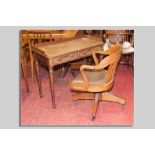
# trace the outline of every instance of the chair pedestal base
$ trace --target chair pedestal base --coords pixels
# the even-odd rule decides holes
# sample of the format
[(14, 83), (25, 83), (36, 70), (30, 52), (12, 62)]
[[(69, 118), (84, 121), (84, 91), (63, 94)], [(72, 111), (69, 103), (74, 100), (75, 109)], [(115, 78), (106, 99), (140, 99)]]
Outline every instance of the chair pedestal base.
[(111, 101), (115, 103), (120, 103), (122, 106), (123, 108), (124, 106), (126, 103), (125, 104), (125, 99), (121, 98), (110, 93), (106, 93), (108, 92), (104, 93), (81, 93), (73, 95), (72, 98), (74, 103), (78, 100), (94, 100), (94, 102), (92, 106), (92, 120), (94, 120), (95, 119), (98, 106), (99, 102), (104, 100), (109, 101)]

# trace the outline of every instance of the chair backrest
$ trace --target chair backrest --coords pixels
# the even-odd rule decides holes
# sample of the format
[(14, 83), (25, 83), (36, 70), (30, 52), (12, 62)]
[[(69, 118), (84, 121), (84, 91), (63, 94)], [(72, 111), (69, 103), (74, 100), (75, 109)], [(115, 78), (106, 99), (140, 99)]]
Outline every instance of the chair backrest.
[(132, 37), (134, 37), (133, 33), (128, 31), (128, 30), (117, 31), (113, 30), (114, 31), (110, 30), (112, 31), (106, 31), (105, 33), (106, 39), (109, 39), (112, 44), (121, 44), (121, 45), (125, 42), (130, 42), (133, 47), (134, 42), (134, 38)]
[(26, 44), (28, 44), (28, 38), (27, 31), (25, 30), (21, 30), (20, 37), (20, 39), (21, 45)]
[(48, 41), (52, 41), (52, 30), (29, 30), (27, 31), (29, 43), (31, 42), (32, 45), (36, 45), (35, 44), (44, 42)]
[(28, 44), (28, 39), (26, 30), (21, 30), (20, 39), (20, 55), (22, 59), (26, 56), (24, 51), (26, 47)]
[(103, 68), (108, 67), (107, 74), (105, 81), (105, 83), (109, 83), (113, 81), (114, 80), (114, 76), (116, 71), (116, 68), (121, 56), (122, 50), (122, 46), (120, 45), (115, 45), (113, 46), (109, 49), (107, 51), (109, 54), (109, 56), (108, 56), (101, 61), (99, 65), (103, 66)]

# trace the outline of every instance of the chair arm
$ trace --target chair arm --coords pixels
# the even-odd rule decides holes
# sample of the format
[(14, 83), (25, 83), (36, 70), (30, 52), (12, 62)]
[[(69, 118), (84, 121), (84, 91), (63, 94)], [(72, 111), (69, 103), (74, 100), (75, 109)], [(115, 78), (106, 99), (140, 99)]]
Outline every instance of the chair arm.
[(95, 66), (86, 65), (82, 65), (80, 68), (80, 72), (82, 77), (84, 81), (84, 87), (85, 91), (88, 89), (89, 85), (89, 81), (85, 71), (86, 69), (89, 70), (97, 70), (102, 69), (108, 66), (106, 65), (108, 64), (100, 64), (102, 63), (99, 64)]
[(107, 50), (105, 51), (101, 50), (99, 51), (93, 51), (92, 54), (95, 64), (98, 65), (99, 63), (97, 59), (96, 54), (98, 54), (109, 55), (109, 51)]
[(80, 71), (87, 69), (91, 70), (95, 69), (95, 66), (87, 65), (83, 65), (80, 67)]

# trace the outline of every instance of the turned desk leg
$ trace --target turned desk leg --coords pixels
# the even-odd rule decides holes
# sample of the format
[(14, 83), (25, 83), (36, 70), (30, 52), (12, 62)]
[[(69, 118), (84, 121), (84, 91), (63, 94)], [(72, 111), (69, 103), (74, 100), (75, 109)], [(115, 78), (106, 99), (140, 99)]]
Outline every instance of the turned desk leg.
[(55, 109), (56, 108), (55, 99), (54, 84), (54, 72), (53, 67), (50, 67), (49, 65), (49, 75), (50, 87), (51, 91), (52, 105), (53, 109)]
[(41, 99), (43, 97), (42, 88), (40, 74), (40, 66), (36, 58), (35, 61), (36, 71), (38, 84), (40, 97)]

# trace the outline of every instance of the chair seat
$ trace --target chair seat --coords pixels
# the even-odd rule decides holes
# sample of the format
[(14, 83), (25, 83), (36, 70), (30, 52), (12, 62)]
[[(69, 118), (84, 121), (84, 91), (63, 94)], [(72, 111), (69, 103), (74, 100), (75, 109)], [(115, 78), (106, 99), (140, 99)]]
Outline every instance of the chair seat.
[[(107, 74), (107, 70), (101, 69), (103, 70), (94, 71), (96, 70), (91, 71), (93, 70), (89, 71), (91, 70), (86, 70), (85, 72), (88, 78), (90, 86), (91, 85), (101, 85), (105, 83), (104, 80), (105, 82), (105, 78)], [(76, 78), (75, 76), (75, 79), (70, 83), (74, 84), (76, 83), (80, 84), (84, 84), (83, 78), (82, 77), (80, 73), (79, 76), (78, 74)]]

